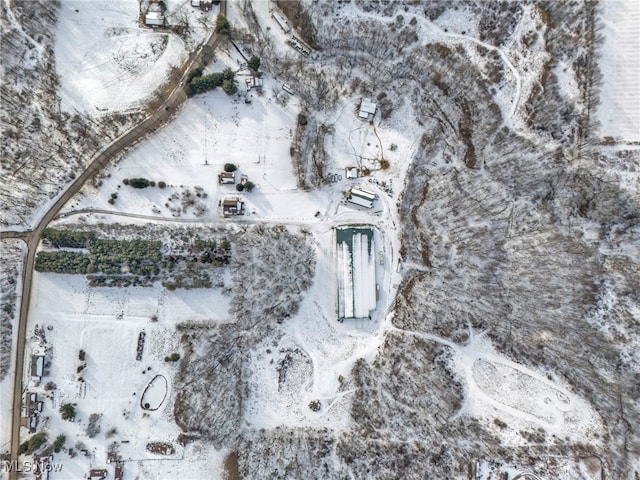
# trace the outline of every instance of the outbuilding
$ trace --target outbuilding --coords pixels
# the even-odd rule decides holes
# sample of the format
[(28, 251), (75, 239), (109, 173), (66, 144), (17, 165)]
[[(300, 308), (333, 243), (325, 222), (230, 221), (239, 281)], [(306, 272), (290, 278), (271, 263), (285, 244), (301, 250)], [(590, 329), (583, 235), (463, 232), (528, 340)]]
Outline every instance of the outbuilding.
[(234, 216), (244, 215), (245, 210), (244, 206), (244, 202), (237, 198), (227, 198), (222, 201), (223, 216), (226, 218)]
[(359, 176), (359, 169), (356, 167), (347, 167), (345, 170), (346, 178), (349, 179), (357, 179)]
[(235, 173), (233, 172), (222, 172), (218, 175), (219, 183), (222, 184), (235, 184)]
[(159, 12), (148, 12), (145, 17), (145, 24), (149, 26), (162, 26), (165, 24), (165, 20), (163, 15)]
[(285, 34), (290, 32), (291, 28), (286, 18), (283, 14), (278, 11), (274, 11), (272, 14), (273, 18), (283, 31)]
[(43, 376), (44, 366), (44, 356), (38, 355), (32, 355), (31, 362), (31, 376), (39, 379)]
[(375, 246), (374, 239), (374, 232), (373, 227), (359, 226), (336, 227), (336, 233), (338, 272), (338, 317), (340, 321), (351, 318), (370, 318), (371, 311), (376, 309), (376, 263), (374, 257)]
[(255, 88), (258, 92), (262, 92), (263, 82), (262, 78), (261, 78), (257, 76), (253, 75), (245, 79), (245, 82), (247, 90), (248, 91)]
[(107, 470), (105, 469), (91, 469), (89, 473), (89, 479), (92, 480), (100, 480), (106, 478), (107, 474)]
[(372, 208), (374, 201), (377, 197), (376, 193), (360, 188), (354, 187), (350, 190), (349, 195), (347, 200), (351, 203), (367, 208)]
[(368, 120), (372, 120), (375, 115), (377, 110), (377, 106), (375, 103), (371, 102), (370, 98), (364, 98), (361, 102), (359, 111), (358, 116), (361, 119)]

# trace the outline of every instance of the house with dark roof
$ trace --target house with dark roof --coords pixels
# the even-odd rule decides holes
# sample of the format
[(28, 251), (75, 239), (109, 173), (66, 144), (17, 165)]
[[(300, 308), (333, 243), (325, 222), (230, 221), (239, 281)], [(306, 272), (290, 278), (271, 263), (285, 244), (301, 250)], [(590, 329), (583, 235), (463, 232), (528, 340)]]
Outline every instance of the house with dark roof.
[(234, 216), (244, 215), (245, 209), (244, 202), (237, 198), (227, 198), (222, 201), (223, 216), (226, 218)]
[(235, 173), (233, 172), (221, 172), (218, 176), (219, 183), (223, 185), (226, 184), (235, 184)]

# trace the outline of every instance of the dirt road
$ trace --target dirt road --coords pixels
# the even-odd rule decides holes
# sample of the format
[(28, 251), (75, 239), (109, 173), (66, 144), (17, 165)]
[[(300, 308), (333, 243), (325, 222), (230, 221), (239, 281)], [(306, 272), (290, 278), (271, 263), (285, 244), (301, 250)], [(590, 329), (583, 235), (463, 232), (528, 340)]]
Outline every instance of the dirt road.
[[(12, 421), (11, 430), (11, 461), (13, 465), (18, 465), (20, 438), (20, 423), (23, 389), (25, 343), (35, 256), (42, 232), (65, 204), (92, 178), (106, 166), (108, 162), (126, 148), (163, 125), (188, 98), (182, 89), (178, 86), (185, 78), (190, 70), (201, 63), (201, 52), (206, 44), (214, 50), (221, 41), (221, 37), (213, 33), (191, 58), (182, 66), (180, 80), (174, 84), (171, 92), (164, 102), (144, 120), (111, 143), (93, 158), (87, 167), (47, 211), (33, 230), (26, 232), (3, 232), (0, 238), (20, 238), (27, 244), (27, 252), (24, 263), (20, 314), (17, 327), (17, 342), (15, 354), (15, 373), (13, 389)], [(8, 477), (12, 480), (19, 478), (20, 472), (12, 471)], [(220, 3), (220, 12), (226, 15), (226, 0)]]

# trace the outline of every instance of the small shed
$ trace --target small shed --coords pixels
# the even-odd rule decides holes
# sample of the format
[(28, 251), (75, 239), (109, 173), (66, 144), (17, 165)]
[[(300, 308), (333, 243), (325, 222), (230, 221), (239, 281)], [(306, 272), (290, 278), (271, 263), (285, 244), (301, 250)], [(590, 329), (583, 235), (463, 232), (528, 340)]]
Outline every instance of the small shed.
[(123, 468), (121, 464), (119, 463), (118, 463), (115, 468), (114, 477), (115, 480), (122, 480), (123, 478)]
[(38, 423), (38, 416), (36, 415), (31, 415), (29, 418), (29, 432), (31, 433), (35, 433), (37, 429)]
[(358, 117), (365, 120), (372, 120), (374, 117), (377, 110), (377, 106), (375, 103), (371, 102), (370, 98), (364, 98), (361, 102), (360, 108), (359, 110)]
[(282, 87), (283, 90), (291, 95), (294, 95), (294, 92), (291, 87), (287, 84), (283, 84)]
[(248, 91), (255, 88), (258, 92), (262, 92), (263, 82), (262, 78), (253, 75), (245, 79), (245, 82), (247, 90)]
[(149, 26), (162, 26), (165, 24), (165, 20), (163, 15), (159, 12), (148, 12), (145, 17), (145, 24)]
[(192, 7), (195, 7), (199, 8), (201, 3), (201, 0), (191, 0), (190, 4), (191, 4)]
[(235, 173), (233, 172), (222, 172), (218, 175), (219, 183), (222, 184), (235, 184)]
[(347, 167), (345, 170), (345, 174), (347, 179), (357, 179), (359, 176), (359, 169), (356, 167)]
[(107, 477), (107, 470), (105, 469), (91, 469), (89, 473), (89, 479), (92, 480), (101, 480)]

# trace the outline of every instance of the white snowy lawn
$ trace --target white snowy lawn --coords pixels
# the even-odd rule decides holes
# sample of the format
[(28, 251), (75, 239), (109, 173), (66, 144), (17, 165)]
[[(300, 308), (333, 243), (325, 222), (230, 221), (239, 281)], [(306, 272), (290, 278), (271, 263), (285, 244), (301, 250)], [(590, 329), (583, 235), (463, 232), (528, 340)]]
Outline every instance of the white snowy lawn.
[(598, 109), (598, 116), (601, 123), (601, 136), (610, 136), (618, 138), (625, 142), (640, 142), (640, 63), (637, 56), (640, 51), (640, 1), (606, 0), (601, 3), (603, 7), (602, 19), (604, 26), (605, 41), (600, 60), (600, 65), (604, 79), (604, 84), (601, 90), (601, 103)]
[[(80, 455), (73, 459), (62, 453), (55, 458), (64, 463), (64, 470), (58, 478), (82, 478), (89, 468), (106, 466), (106, 449), (113, 440), (122, 441), (119, 452), (126, 461), (127, 476), (145, 472), (155, 478), (162, 478), (164, 469), (178, 471), (177, 463), (186, 476), (200, 477), (205, 466), (196, 447), (182, 448), (175, 441), (181, 430), (173, 423), (172, 384), (178, 364), (165, 362), (164, 358), (174, 352), (180, 353), (180, 336), (174, 326), (181, 321), (226, 321), (226, 302), (218, 290), (167, 291), (161, 287), (116, 289), (104, 288), (90, 288), (83, 276), (35, 273), (27, 351), (27, 358), (40, 343), (32, 334), (36, 325), (44, 328), (46, 344), (50, 348), (51, 370), (40, 386), (30, 381), (29, 390), (46, 397), (43, 415), (49, 418), (46, 430), (66, 434), (72, 448), (76, 439), (86, 444), (90, 458)], [(144, 411), (140, 406), (140, 399), (149, 383), (159, 373), (167, 380), (168, 395), (162, 403), (164, 384), (156, 379), (159, 389), (152, 388), (147, 393), (153, 408), (160, 404), (158, 411)], [(152, 441), (172, 442), (177, 452), (167, 459), (146, 451), (146, 444)], [(74, 423), (61, 420), (57, 412), (63, 402), (77, 403), (78, 417)], [(102, 431), (93, 439), (85, 434), (88, 418), (91, 413), (101, 414)], [(140, 331), (146, 332), (142, 361), (136, 361), (136, 347)], [(199, 446), (206, 450), (211, 462), (222, 461), (225, 453)], [(49, 381), (56, 382), (57, 390), (46, 392), (43, 387)], [(85, 362), (79, 360), (79, 349), (86, 351)], [(113, 428), (117, 431), (106, 439), (105, 434)], [(83, 362), (87, 366), (80, 372), (76, 371)]]
[(77, 0), (63, 0), (58, 20), (55, 44), (56, 70), (60, 78), (61, 110), (99, 116), (103, 112), (125, 111), (138, 108), (165, 80), (171, 68), (180, 65), (187, 56), (186, 44), (180, 38), (171, 33), (154, 31), (139, 25), (139, 2), (135, 0), (117, 0), (109, 2), (85, 2)]
[[(219, 89), (193, 98), (178, 112), (175, 119), (155, 135), (143, 141), (114, 166), (107, 169), (98, 189), (88, 185), (65, 206), (63, 212), (77, 214), (86, 209), (208, 222), (221, 220), (219, 203), (223, 198), (239, 196), (246, 202), (246, 216), (240, 219), (303, 224), (318, 223), (331, 219), (342, 222), (355, 219), (371, 221), (371, 212), (354, 207), (345, 208), (340, 205), (344, 191), (359, 181), (347, 181), (344, 167), (357, 165), (357, 158), (363, 157), (362, 166), (376, 168), (375, 158), (380, 158), (382, 149), (391, 166), (389, 170), (374, 172), (373, 176), (382, 180), (392, 180), (399, 190), (408, 164), (419, 140), (419, 131), (415, 126), (409, 131), (395, 119), (374, 127), (357, 120), (352, 107), (360, 98), (349, 98), (329, 121), (335, 124), (335, 134), (329, 138), (332, 155), (328, 172), (342, 176), (342, 181), (317, 191), (306, 192), (296, 189), (296, 178), (289, 152), (299, 106), (293, 96), (285, 108), (277, 103), (271, 91), (282, 86), (277, 80), (266, 76), (263, 96), (250, 91), (251, 104), (247, 104), (239, 97), (229, 97)], [(253, 192), (238, 194), (233, 185), (219, 185), (217, 177), (226, 162), (238, 165), (237, 180), (244, 174), (257, 186)], [(201, 187), (203, 195), (196, 200), (206, 208), (200, 215), (192, 208), (177, 212), (174, 208), (181, 205), (181, 197), (187, 189), (194, 194), (196, 187)], [(168, 184), (163, 190), (157, 187), (137, 189), (123, 185), (124, 178), (143, 177)], [(218, 68), (233, 67), (236, 62), (233, 56), (220, 52), (217, 63)], [(391, 198), (380, 191), (382, 197), (374, 210), (392, 212)], [(83, 217), (88, 221), (122, 221), (123, 217), (95, 214)], [(112, 194), (118, 194), (114, 204), (108, 203)], [(392, 143), (398, 147), (394, 152), (390, 150)], [(237, 77), (242, 85), (243, 77)], [(395, 199), (400, 191), (394, 191)]]

